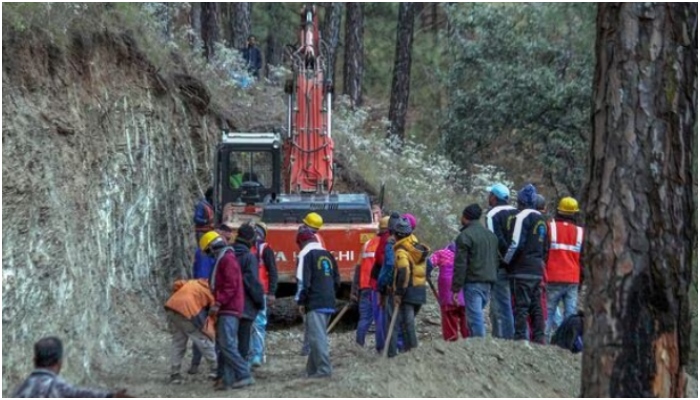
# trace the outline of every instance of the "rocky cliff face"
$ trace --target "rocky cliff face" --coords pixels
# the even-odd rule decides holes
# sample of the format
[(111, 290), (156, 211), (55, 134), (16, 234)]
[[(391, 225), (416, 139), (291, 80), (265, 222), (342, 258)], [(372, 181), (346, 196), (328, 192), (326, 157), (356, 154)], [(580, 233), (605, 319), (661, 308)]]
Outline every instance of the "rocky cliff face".
[(95, 368), (107, 369), (134, 348), (124, 344), (124, 329), (137, 332), (145, 317), (158, 311), (170, 280), (188, 269), (195, 243), (191, 230), (192, 206), (208, 185), (214, 148), (220, 131), (215, 122), (221, 120), (208, 101), (207, 90), (196, 80), (183, 75), (162, 76), (147, 60), (128, 35), (104, 33), (75, 36), (67, 47), (54, 46), (49, 39), (26, 34), (3, 35), (3, 140), (2, 145), (3, 271), (3, 386), (13, 385), (31, 368), (32, 342), (47, 334), (63, 337), (69, 360), (65, 373), (75, 378), (91, 374)]

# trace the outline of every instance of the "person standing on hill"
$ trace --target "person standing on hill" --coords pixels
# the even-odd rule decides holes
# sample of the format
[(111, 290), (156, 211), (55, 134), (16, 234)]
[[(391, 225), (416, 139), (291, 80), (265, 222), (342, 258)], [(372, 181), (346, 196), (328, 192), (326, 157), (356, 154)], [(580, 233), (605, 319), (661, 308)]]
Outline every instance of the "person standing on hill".
[(456, 239), (456, 252), (454, 264), (454, 275), (452, 280), (453, 304), (459, 305), (459, 293), (463, 291), (470, 334), (475, 337), (485, 337), (484, 310), (489, 301), (491, 286), (497, 281), (497, 271), (499, 264), (498, 239), (495, 234), (484, 227), (479, 221), (483, 212), (477, 204), (471, 204), (463, 210), (461, 222), (462, 226), (460, 233)]
[(259, 76), (259, 71), (262, 66), (262, 58), (260, 50), (257, 46), (257, 38), (253, 35), (249, 35), (246, 47), (242, 51), (244, 61), (245, 59), (247, 70), (256, 80)]
[(511, 290), (513, 294), (515, 303), (515, 340), (528, 340), (528, 317), (530, 317), (532, 325), (532, 341), (539, 343), (544, 343), (544, 319), (541, 301), (542, 291), (541, 285), (544, 272), (544, 263), (547, 235), (546, 221), (536, 209), (536, 188), (532, 185), (527, 183), (518, 193), (518, 213), (512, 220), (512, 240), (504, 259), (508, 266), (508, 271), (511, 278)]
[(547, 284), (547, 336), (551, 337), (560, 323), (556, 322), (556, 313), (560, 302), (564, 302), (564, 320), (576, 314), (577, 308), (578, 293), (583, 273), (583, 269), (580, 258), (583, 248), (584, 228), (577, 225), (576, 216), (579, 211), (578, 201), (571, 197), (565, 197), (560, 200), (555, 218), (549, 222), (549, 247), (546, 266)]
[(340, 286), (340, 278), (337, 263), (333, 255), (322, 247), (316, 240), (314, 233), (303, 225), (298, 231), (296, 240), (300, 250), (298, 261), (299, 268), (298, 273), (299, 285), (296, 300), (300, 313), (305, 316), (305, 335), (308, 339), (309, 347), (309, 354), (306, 366), (306, 373), (308, 378), (316, 378), (331, 377), (332, 371), (328, 339), (326, 332), (330, 317), (335, 311), (335, 302), (336, 292)]
[(514, 320), (509, 279), (506, 269), (507, 265), (502, 260), (507, 250), (511, 240), (510, 234), (507, 228), (508, 217), (517, 213), (517, 209), (509, 204), (510, 191), (505, 185), (497, 183), (488, 188), (488, 197), (489, 209), (486, 214), (485, 220), (487, 229), (494, 233), (498, 239), (499, 257), (500, 261), (496, 280), (491, 289), (490, 317), (492, 328), (492, 335), (497, 338), (512, 339), (514, 335)]
[(458, 340), (461, 333), (461, 338), (467, 338), (469, 334), (467, 323), (465, 307), (464, 294), (460, 290), (456, 305), (454, 304), (451, 287), (454, 273), (454, 261), (456, 249), (455, 243), (451, 242), (448, 246), (443, 249), (434, 252), (430, 259), (433, 266), (439, 268), (438, 283), (438, 292), (441, 315), (443, 339), (446, 341), (454, 341)]
[(199, 201), (195, 207), (194, 216), (193, 221), (194, 219), (196, 239), (198, 242), (204, 233), (214, 230), (214, 219), (213, 196), (213, 187), (210, 187), (206, 190), (204, 198)]

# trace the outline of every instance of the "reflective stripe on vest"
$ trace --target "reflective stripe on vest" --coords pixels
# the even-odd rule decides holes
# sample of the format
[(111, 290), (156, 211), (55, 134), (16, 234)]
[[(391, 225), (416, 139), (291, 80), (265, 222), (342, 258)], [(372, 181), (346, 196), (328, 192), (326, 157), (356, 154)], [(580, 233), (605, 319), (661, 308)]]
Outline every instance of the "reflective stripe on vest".
[(371, 287), (370, 281), (371, 277), (371, 272), (375, 262), (375, 255), (379, 245), (381, 237), (376, 236), (375, 237), (366, 242), (362, 250), (360, 266), (359, 289), (365, 289)]
[(494, 232), (493, 221), (493, 217), (499, 212), (505, 210), (512, 210), (516, 209), (512, 206), (508, 205), (501, 205), (493, 208), (487, 212), (486, 217), (486, 224), (489, 231), (496, 233)]
[(555, 221), (550, 221), (550, 249), (555, 250), (560, 250), (571, 251), (576, 253), (580, 253), (583, 239), (583, 228), (579, 227), (576, 227), (577, 232), (575, 244), (571, 244), (561, 243), (557, 242), (557, 230)]
[(267, 247), (267, 243), (263, 241), (263, 243), (255, 247), (257, 253), (256, 255), (258, 259), (258, 269), (259, 279), (263, 287), (265, 294), (269, 294), (269, 275), (267, 267), (264, 262), (263, 255), (264, 252)]

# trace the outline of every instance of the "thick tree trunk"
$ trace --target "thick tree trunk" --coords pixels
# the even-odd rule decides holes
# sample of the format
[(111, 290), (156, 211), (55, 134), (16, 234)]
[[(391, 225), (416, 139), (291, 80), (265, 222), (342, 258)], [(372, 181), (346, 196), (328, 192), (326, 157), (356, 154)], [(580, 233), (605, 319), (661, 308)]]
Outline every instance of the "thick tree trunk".
[(598, 7), (596, 52), (597, 56), (593, 104), (593, 136), (591, 140), (589, 174), (586, 186), (586, 219), (587, 233), (584, 260), (589, 272), (589, 294), (586, 306), (585, 343), (581, 384), (583, 397), (684, 397), (685, 387), (684, 367), (688, 360), (690, 340), (688, 289), (691, 278), (693, 240), (692, 205), (691, 142), (697, 115), (697, 4), (617, 3), (600, 3)]
[(207, 2), (203, 2), (201, 5), (201, 31), (204, 48), (204, 54), (207, 60), (211, 60), (214, 55), (214, 43), (219, 40), (219, 20), (217, 3)]
[(324, 18), (324, 25), (322, 33), (322, 39), (328, 44), (327, 65), (327, 69), (326, 76), (328, 80), (335, 81), (335, 76), (338, 44), (339, 44), (342, 9), (343, 3), (339, 2), (334, 2), (332, 3), (328, 3), (326, 14)]
[(343, 79), (343, 94), (350, 96), (353, 107), (358, 107), (362, 105), (362, 81), (364, 69), (364, 57), (363, 38), (364, 28), (363, 3), (346, 3), (345, 45)]
[(247, 43), (247, 39), (251, 32), (251, 22), (252, 2), (240, 2), (238, 3), (232, 3), (233, 6), (231, 22), (231, 28), (232, 36), (230, 39), (233, 47), (237, 49), (242, 49), (246, 47)]
[(393, 73), (391, 92), (389, 114), (390, 126), (388, 136), (396, 136), (402, 140), (404, 140), (406, 120), (410, 91), (411, 60), (413, 39), (414, 23), (418, 4), (407, 2), (400, 2), (397, 27), (395, 61)]

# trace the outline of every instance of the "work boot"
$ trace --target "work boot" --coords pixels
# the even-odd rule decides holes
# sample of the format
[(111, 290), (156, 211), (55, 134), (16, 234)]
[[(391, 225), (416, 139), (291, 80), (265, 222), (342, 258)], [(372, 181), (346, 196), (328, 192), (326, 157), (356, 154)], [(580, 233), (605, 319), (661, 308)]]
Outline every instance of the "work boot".
[(259, 356), (254, 356), (251, 361), (251, 368), (255, 369), (256, 368), (260, 368), (258, 367), (262, 366), (262, 358)]
[(232, 386), (230, 387), (233, 389), (237, 389), (252, 385), (256, 382), (252, 376), (251, 377), (234, 382)]
[(198, 373), (198, 370), (199, 366), (197, 365), (191, 365), (187, 372), (187, 374), (192, 375), (194, 375)]
[(172, 384), (179, 384), (183, 383), (183, 378), (180, 373), (175, 373), (170, 375), (170, 380), (168, 381)]

